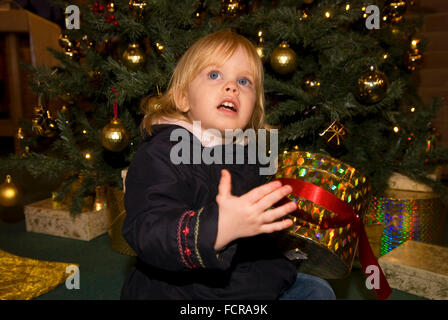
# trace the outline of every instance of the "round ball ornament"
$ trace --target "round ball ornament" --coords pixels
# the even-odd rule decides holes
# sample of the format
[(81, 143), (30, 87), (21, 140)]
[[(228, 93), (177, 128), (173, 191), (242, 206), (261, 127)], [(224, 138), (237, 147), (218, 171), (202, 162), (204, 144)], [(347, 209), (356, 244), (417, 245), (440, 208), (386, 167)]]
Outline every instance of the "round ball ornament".
[(371, 66), (369, 71), (360, 76), (357, 81), (357, 90), (356, 95), (359, 101), (364, 104), (373, 104), (378, 102), (382, 100), (385, 96), (387, 92), (388, 86), (388, 79), (384, 73)]
[(140, 47), (138, 43), (130, 43), (128, 47), (123, 53), (122, 57), (122, 61), (125, 65), (127, 67), (132, 70), (136, 70), (140, 68), (144, 65), (146, 61), (146, 57), (144, 52)]
[(19, 204), (21, 199), (21, 195), (19, 190), (15, 183), (14, 184), (10, 175), (7, 175), (4, 183), (0, 185), (0, 206), (8, 207), (12, 207), (17, 205)]
[(57, 133), (57, 125), (55, 120), (53, 119), (49, 110), (45, 110), (41, 105), (37, 105), (39, 106), (34, 107), (33, 113), (32, 124), (32, 130), (39, 136), (50, 138), (54, 137)]
[(130, 140), (130, 136), (127, 130), (119, 118), (114, 118), (101, 130), (101, 142), (104, 148), (110, 151), (119, 152), (125, 149), (128, 145)]
[(150, 97), (149, 98), (147, 104), (148, 111), (156, 111), (161, 109), (161, 105), (159, 102), (160, 96), (152, 96)]
[(78, 46), (77, 42), (70, 39), (68, 34), (64, 33), (59, 34), (58, 43), (63, 49), (72, 48), (74, 48)]
[(297, 67), (298, 62), (297, 61), (297, 56), (295, 52), (290, 48), (288, 42), (282, 42), (271, 54), (270, 60), (270, 64), (274, 71), (281, 75), (285, 75), (290, 73), (294, 71)]

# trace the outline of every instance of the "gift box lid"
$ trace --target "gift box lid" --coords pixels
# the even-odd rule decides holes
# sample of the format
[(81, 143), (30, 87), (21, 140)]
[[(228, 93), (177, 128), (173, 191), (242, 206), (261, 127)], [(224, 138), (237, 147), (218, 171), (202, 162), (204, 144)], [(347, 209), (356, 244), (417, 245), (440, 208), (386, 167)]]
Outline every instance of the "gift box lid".
[(384, 255), (379, 260), (380, 264), (385, 262), (388, 263), (397, 264), (430, 272), (448, 277), (448, 264), (446, 263), (448, 260), (448, 247), (440, 246), (421, 242), (409, 240), (403, 244)]

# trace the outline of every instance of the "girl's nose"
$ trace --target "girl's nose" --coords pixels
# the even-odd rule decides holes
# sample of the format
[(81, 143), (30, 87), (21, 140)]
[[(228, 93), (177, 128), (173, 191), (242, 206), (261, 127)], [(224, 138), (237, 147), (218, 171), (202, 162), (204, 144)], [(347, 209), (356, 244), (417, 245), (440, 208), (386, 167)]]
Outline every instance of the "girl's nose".
[(233, 94), (239, 95), (239, 92), (238, 87), (234, 81), (229, 81), (225, 86), (225, 91), (228, 92), (235, 93)]

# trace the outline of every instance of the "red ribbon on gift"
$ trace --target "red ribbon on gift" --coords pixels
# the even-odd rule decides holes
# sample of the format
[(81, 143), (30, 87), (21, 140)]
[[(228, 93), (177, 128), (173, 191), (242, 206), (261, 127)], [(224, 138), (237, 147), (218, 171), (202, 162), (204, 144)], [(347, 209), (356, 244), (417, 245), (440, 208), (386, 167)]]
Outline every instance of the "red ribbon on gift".
[[(278, 180), (284, 185), (290, 185), (293, 190), (291, 194), (297, 197), (303, 198), (319, 205), (326, 209), (335, 213), (334, 218), (328, 218), (318, 224), (321, 229), (336, 228), (343, 227), (350, 223), (359, 236), (359, 248), (358, 253), (360, 262), (364, 272), (366, 275), (366, 269), (370, 266), (376, 266), (380, 274), (380, 285), (378, 289), (374, 288), (376, 295), (380, 300), (384, 300), (388, 298), (392, 291), (382, 270), (370, 246), (364, 226), (360, 218), (349, 204), (341, 200), (327, 190), (308, 182), (289, 178), (279, 178)], [(308, 219), (298, 210), (297, 212), (301, 219), (309, 222), (316, 223)], [(285, 198), (280, 203), (282, 204), (290, 201)]]

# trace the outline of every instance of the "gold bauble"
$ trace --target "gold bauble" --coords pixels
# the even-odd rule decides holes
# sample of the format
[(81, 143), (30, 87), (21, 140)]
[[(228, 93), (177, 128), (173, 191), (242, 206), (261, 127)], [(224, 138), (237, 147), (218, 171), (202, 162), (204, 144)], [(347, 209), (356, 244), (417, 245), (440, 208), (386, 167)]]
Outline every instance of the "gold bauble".
[(320, 85), (320, 81), (314, 73), (310, 73), (310, 74), (305, 75), (303, 80), (302, 89), (309, 94), (314, 95), (318, 93), (319, 91)]
[(421, 53), (420, 53), (418, 49), (412, 49), (407, 51), (404, 55), (403, 59), (403, 63), (407, 70), (412, 71), (413, 71), (420, 65), (421, 65), (423, 57)]
[(130, 43), (127, 49), (123, 52), (122, 59), (123, 62), (125, 66), (126, 66), (130, 69), (135, 70), (140, 68), (143, 67), (146, 61), (146, 57), (144, 52), (140, 47), (138, 43)]
[(59, 35), (58, 42), (61, 47), (65, 49), (67, 48), (71, 48), (75, 47), (76, 42), (74, 42), (70, 40), (68, 35), (63, 33)]
[(161, 108), (161, 104), (159, 102), (160, 96), (151, 96), (149, 99), (148, 103), (148, 107), (152, 110), (154, 111), (162, 109)]
[(32, 125), (32, 129), (37, 135), (49, 138), (51, 138), (55, 136), (57, 132), (57, 125), (55, 120), (53, 119), (49, 110), (44, 110), (43, 106), (37, 105), (39, 106), (34, 107), (33, 112)]
[(143, 18), (147, 5), (146, 1), (142, 0), (130, 0), (129, 3), (129, 10), (131, 14), (134, 18)]
[(393, 23), (396, 23), (401, 21), (406, 10), (408, 6), (408, 1), (402, 0), (388, 0), (385, 4), (383, 13), (383, 17), (385, 17), (385, 22), (389, 21)]
[(388, 84), (388, 80), (385, 74), (371, 66), (369, 71), (365, 73), (358, 78), (357, 85), (357, 97), (362, 103), (367, 104), (371, 104), (376, 103), (382, 100), (385, 96), (387, 92)]
[(280, 74), (284, 75), (293, 72), (296, 68), (298, 63), (297, 61), (297, 57), (296, 53), (292, 50), (286, 42), (282, 42), (277, 48), (273, 50), (270, 59), (270, 64), (274, 71)]
[(119, 118), (115, 118), (110, 121), (110, 123), (103, 128), (101, 132), (101, 142), (104, 148), (110, 151), (117, 152), (124, 150), (129, 144), (130, 136), (127, 130), (123, 125)]
[(12, 179), (10, 175), (7, 175), (4, 183), (0, 185), (0, 206), (8, 207), (12, 207), (17, 205), (20, 203), (21, 197), (18, 187), (12, 182)]
[(153, 113), (159, 111), (162, 107), (160, 103), (159, 102), (161, 95), (158, 95), (154, 96), (147, 96), (143, 98), (141, 102), (140, 109), (143, 114)]

